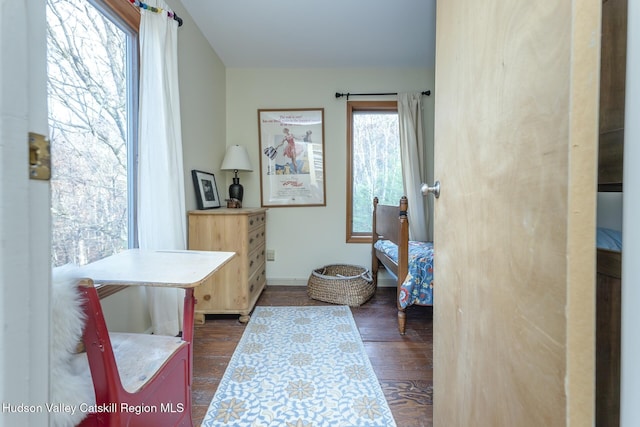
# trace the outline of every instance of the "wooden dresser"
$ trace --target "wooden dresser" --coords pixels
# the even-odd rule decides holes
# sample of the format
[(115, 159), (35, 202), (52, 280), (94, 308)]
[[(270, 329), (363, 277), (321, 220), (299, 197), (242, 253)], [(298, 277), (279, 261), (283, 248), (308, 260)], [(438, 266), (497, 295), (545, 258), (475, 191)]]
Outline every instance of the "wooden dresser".
[(195, 309), (195, 322), (202, 325), (205, 321), (205, 314), (240, 314), (240, 322), (247, 322), (258, 298), (266, 283), (265, 246), (266, 208), (221, 208), (219, 209), (191, 211), (188, 214), (189, 242), (188, 247), (192, 250), (231, 251), (238, 255), (220, 269), (216, 274), (195, 290), (197, 302)]

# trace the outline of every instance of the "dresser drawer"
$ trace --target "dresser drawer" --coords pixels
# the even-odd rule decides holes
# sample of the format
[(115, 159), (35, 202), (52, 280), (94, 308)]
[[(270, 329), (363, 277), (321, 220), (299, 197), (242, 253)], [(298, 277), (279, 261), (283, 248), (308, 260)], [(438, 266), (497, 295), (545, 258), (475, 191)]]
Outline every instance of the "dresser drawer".
[(265, 229), (264, 225), (259, 227), (252, 229), (254, 230), (249, 230), (248, 237), (248, 254), (254, 251), (261, 246), (265, 245)]
[(266, 269), (264, 264), (258, 269), (250, 276), (248, 284), (249, 288), (249, 300), (252, 301), (257, 294), (261, 292), (266, 282)]
[(252, 276), (254, 272), (260, 268), (264, 268), (265, 260), (265, 246), (263, 245), (252, 252), (248, 256), (248, 266), (249, 276)]
[(266, 222), (266, 216), (264, 212), (253, 215), (248, 216), (247, 220), (248, 222), (248, 228), (250, 232), (254, 229), (261, 226), (264, 226)]

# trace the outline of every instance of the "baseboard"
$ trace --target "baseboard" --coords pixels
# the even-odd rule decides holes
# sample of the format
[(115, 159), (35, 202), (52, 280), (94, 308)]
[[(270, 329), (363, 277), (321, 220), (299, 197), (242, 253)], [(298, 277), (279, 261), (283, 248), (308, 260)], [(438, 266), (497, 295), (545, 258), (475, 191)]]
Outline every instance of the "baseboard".
[[(308, 278), (267, 278), (267, 286), (307, 286)], [(397, 283), (395, 279), (385, 274), (380, 274), (378, 278), (378, 287), (396, 287)]]
[(308, 278), (303, 279), (281, 278), (267, 278), (267, 286), (307, 286)]

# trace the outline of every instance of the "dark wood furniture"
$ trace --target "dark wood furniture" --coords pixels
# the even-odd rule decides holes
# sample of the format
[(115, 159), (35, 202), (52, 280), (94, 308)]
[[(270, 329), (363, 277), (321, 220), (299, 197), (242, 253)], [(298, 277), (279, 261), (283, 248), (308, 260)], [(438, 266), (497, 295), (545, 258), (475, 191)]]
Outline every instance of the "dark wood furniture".
[[(602, 28), (601, 51), (600, 90), (598, 192), (623, 192), (624, 127), (626, 62), (627, 0), (604, 0), (602, 6)], [(619, 427), (620, 395), (621, 306), (621, 265), (622, 253), (603, 249), (597, 249), (597, 262), (596, 289), (597, 296), (596, 317), (596, 427)]]
[(598, 248), (597, 253), (596, 299), (596, 427), (612, 427), (619, 426), (620, 404), (620, 381), (621, 319), (621, 263), (622, 253)]
[(599, 132), (599, 162), (598, 185), (599, 191), (622, 191), (622, 173), (624, 145), (625, 82), (626, 74), (626, 44), (627, 22), (627, 0), (604, 0), (602, 7), (602, 28), (601, 51)]

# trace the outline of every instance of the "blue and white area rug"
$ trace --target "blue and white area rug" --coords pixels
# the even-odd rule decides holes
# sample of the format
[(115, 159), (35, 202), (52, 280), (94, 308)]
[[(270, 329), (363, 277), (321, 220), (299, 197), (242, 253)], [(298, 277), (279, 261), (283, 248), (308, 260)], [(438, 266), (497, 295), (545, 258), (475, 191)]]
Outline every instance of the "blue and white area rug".
[(350, 310), (347, 306), (307, 306), (303, 307), (256, 307), (221, 381), (201, 426), (230, 426), (255, 427), (259, 426), (306, 427), (370, 426), (383, 427), (396, 425), (369, 360)]

